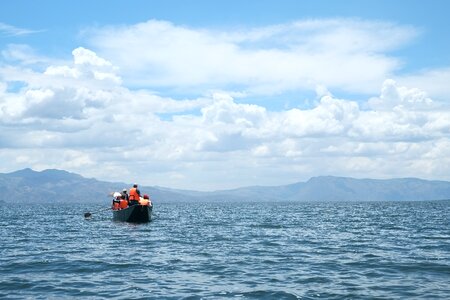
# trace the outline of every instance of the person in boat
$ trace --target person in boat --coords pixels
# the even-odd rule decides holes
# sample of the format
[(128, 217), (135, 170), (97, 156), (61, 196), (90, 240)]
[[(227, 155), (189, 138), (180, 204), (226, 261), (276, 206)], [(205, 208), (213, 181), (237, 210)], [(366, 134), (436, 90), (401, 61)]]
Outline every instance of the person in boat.
[(140, 192), (137, 184), (134, 184), (132, 188), (130, 189), (129, 196), (129, 205), (135, 205), (139, 204), (140, 196)]
[(148, 206), (152, 206), (151, 200), (150, 199), (148, 195), (146, 194), (144, 194), (143, 198), (140, 198), (140, 205)]
[(121, 195), (122, 197), (123, 195), (128, 202), (129, 199), (129, 195), (128, 197), (127, 189), (123, 189)]
[(119, 209), (120, 205), (120, 195), (121, 197), (120, 193), (116, 192), (113, 195), (112, 208), (115, 210)]
[(120, 209), (124, 209), (128, 207), (128, 201), (122, 193), (121, 198), (119, 204)]

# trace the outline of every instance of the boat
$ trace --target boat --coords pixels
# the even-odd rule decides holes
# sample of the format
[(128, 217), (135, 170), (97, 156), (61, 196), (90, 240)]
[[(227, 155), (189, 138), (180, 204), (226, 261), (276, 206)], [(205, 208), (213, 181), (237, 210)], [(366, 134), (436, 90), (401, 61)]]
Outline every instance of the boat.
[(152, 207), (151, 205), (142, 205), (133, 205), (123, 209), (113, 209), (113, 221), (120, 221), (134, 223), (145, 223), (151, 221)]

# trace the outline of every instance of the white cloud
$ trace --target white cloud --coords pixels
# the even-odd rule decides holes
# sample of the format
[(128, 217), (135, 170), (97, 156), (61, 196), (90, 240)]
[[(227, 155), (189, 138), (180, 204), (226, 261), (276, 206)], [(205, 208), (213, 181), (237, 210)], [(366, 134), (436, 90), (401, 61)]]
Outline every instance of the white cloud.
[(258, 28), (244, 28), (232, 31), (210, 30), (178, 26), (168, 22), (154, 20), (130, 26), (110, 27), (88, 30), (84, 33), (96, 51), (120, 67), (122, 76), (128, 84), (203, 90), (210, 88), (218, 88), (244, 91), (258, 94), (277, 93), (289, 90), (302, 89), (314, 89), (318, 84), (354, 92), (374, 92), (380, 83), (400, 66), (401, 62), (396, 58), (387, 56), (386, 52), (400, 47), (415, 37), (419, 32), (414, 28), (383, 22), (370, 22), (358, 20), (338, 19), (304, 21)]
[(448, 98), (450, 94), (450, 67), (445, 67), (443, 68), (439, 68), (427, 70), (420, 72), (396, 77), (396, 80), (400, 83), (407, 86), (413, 86), (421, 89), (427, 92), (430, 96), (439, 100), (448, 102)]
[[(318, 84), (314, 85), (320, 98), (312, 108), (296, 108), (274, 111), (260, 105), (244, 103), (246, 94), (240, 94), (239, 102), (226, 92), (216, 92), (199, 98), (178, 100), (157, 95), (147, 90), (131, 90), (125, 86), (114, 63), (85, 48), (73, 50), (73, 62), (51, 65), (40, 71), (21, 66), (3, 66), (0, 70), (0, 155), (3, 161), (0, 171), (10, 171), (21, 167), (46, 168), (61, 168), (102, 179), (193, 189), (214, 189), (259, 184), (282, 184), (327, 174), (362, 177), (394, 177), (407, 176), (448, 179), (449, 160), (450, 108), (441, 103), (437, 103), (421, 89), (405, 86), (392, 80), (385, 80), (377, 97), (355, 101), (337, 98), (330, 93), (328, 85)], [(8, 87), (17, 80), (24, 83), (20, 89), (12, 90)], [(169, 31), (173, 29), (171, 24), (159, 24)], [(252, 34), (254, 43), (262, 37)], [(372, 45), (369, 49), (378, 49), (384, 45)], [(386, 47), (396, 47), (392, 40)], [(274, 33), (259, 32), (260, 36)]]
[(397, 108), (406, 107), (411, 110), (421, 109), (425, 109), (430, 108), (433, 102), (427, 95), (425, 92), (417, 88), (409, 89), (405, 87), (398, 87), (394, 80), (391, 79), (384, 81), (380, 97), (370, 99), (369, 104), (372, 109), (379, 110), (391, 110)]
[(41, 56), (36, 53), (33, 48), (28, 45), (24, 44), (10, 44), (5, 47), (5, 49), (0, 52), (1, 56), (5, 61), (12, 62), (17, 62), (23, 65), (31, 65), (38, 64), (49, 63), (49, 59)]
[(283, 112), (275, 123), (281, 124), (282, 128), (281, 130), (290, 136), (302, 137), (309, 136), (321, 136), (336, 135), (344, 133), (355, 119), (358, 117), (359, 111), (358, 105), (354, 102), (336, 99), (329, 96), (324, 96), (316, 107), (310, 110), (292, 109), (286, 112)]
[(26, 35), (38, 32), (40, 31), (31, 30), (23, 28), (16, 27), (5, 23), (0, 22), (0, 34), (8, 36), (19, 36)]
[(49, 66), (43, 74), (51, 76), (59, 76), (77, 79), (92, 79), (104, 82), (110, 82), (113, 84), (120, 84), (122, 79), (116, 74), (117, 70), (110, 62), (96, 55), (93, 51), (80, 47), (72, 51), (74, 59), (73, 67), (61, 66)]

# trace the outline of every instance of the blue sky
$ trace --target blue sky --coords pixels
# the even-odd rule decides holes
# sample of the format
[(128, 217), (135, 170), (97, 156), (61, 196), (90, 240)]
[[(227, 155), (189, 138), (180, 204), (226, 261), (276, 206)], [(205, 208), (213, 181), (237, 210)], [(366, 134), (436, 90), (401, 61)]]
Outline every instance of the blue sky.
[(3, 159), (0, 172), (7, 172), (26, 167), (37, 169), (59, 168), (98, 178), (190, 189), (210, 190), (250, 185), (272, 185), (289, 183), (320, 175), (384, 178), (399, 177), (414, 177), (449, 180), (450, 86), (450, 21), (447, 15), (450, 8), (449, 1), (255, 1), (2, 1), (0, 6), (0, 153)]
[[(3, 22), (17, 27), (44, 31), (36, 37), (26, 37), (41, 49), (49, 50), (66, 46), (78, 46), (80, 42), (77, 38), (77, 32), (85, 27), (115, 24), (131, 24), (146, 21), (150, 19), (168, 20), (181, 25), (205, 27), (220, 27), (258, 26), (289, 22), (306, 18), (330, 18), (337, 17), (382, 20), (413, 25), (424, 30), (426, 34), (420, 38), (425, 42), (415, 44), (415, 51), (419, 52), (420, 59), (413, 63), (421, 67), (428, 67), (439, 64), (444, 60), (448, 63), (450, 59), (447, 50), (450, 42), (448, 38), (450, 23), (447, 12), (450, 7), (450, 2), (443, 0), (432, 0), (425, 4), (421, 1), (385, 1), (381, 0), (351, 1), (295, 1), (266, 1), (173, 1), (123, 1), (111, 0), (65, 2), (59, 1), (29, 1), (20, 0), (1, 3), (0, 16)], [(62, 42), (62, 46), (49, 46), (55, 43), (55, 37)], [(2, 43), (14, 41), (17, 38), (5, 38)], [(427, 46), (427, 41), (433, 43), (434, 47)], [(414, 55), (414, 51), (409, 48), (408, 54)], [(432, 48), (435, 55), (430, 55)]]
[(444, 63), (450, 64), (450, 55), (448, 55), (450, 23), (447, 12), (450, 8), (450, 2), (443, 0), (435, 0), (425, 3), (421, 1), (356, 1), (298, 1), (294, 0), (290, 1), (176, 1), (172, 0), (164, 1), (90, 1), (83, 0), (74, 2), (50, 1), (19, 1), (5, 1), (1, 3), (0, 17), (2, 22), (20, 28), (25, 28), (42, 32), (36, 35), (20, 37), (3, 35), (1, 44), (16, 43), (22, 40), (34, 45), (38, 49), (59, 55), (64, 55), (61, 49), (79, 46), (82, 41), (79, 37), (79, 31), (86, 27), (116, 24), (131, 24), (146, 21), (150, 19), (167, 20), (181, 25), (202, 27), (229, 28), (244, 26), (260, 26), (294, 21), (299, 19), (318, 18), (356, 18), (386, 21), (413, 25), (425, 32), (412, 46), (398, 52), (409, 60), (406, 69), (437, 67)]

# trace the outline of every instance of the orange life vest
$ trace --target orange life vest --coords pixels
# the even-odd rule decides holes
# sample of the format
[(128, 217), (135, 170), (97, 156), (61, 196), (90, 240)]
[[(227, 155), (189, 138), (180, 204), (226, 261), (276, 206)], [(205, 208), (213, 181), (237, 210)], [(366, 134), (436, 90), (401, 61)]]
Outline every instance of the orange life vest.
[(122, 199), (121, 198), (120, 203), (119, 205), (121, 209), (127, 208), (128, 206), (128, 201), (124, 199)]
[(149, 204), (149, 200), (147, 199), (141, 198), (139, 202), (140, 205), (148, 206)]
[(129, 200), (135, 200), (139, 201), (140, 197), (138, 193), (137, 192), (137, 188), (131, 188), (129, 194)]

